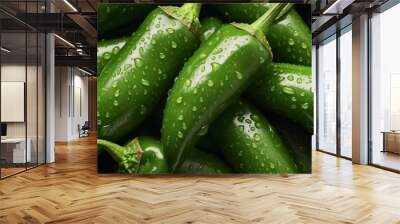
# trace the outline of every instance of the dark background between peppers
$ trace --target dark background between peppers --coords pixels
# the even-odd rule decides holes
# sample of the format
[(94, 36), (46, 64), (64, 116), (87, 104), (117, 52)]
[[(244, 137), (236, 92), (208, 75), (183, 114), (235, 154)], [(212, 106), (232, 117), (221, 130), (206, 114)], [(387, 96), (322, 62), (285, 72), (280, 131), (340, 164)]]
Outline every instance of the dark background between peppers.
[[(292, 147), (305, 147), (311, 150), (311, 135), (309, 134), (297, 125), (290, 122), (286, 122), (285, 119), (273, 112), (263, 112), (273, 126), (281, 126), (285, 130), (295, 129), (299, 131), (293, 137), (293, 133), (286, 133), (282, 132), (280, 133), (285, 142)], [(152, 113), (129, 137), (116, 143), (123, 145), (128, 141), (137, 136), (146, 136), (144, 135), (152, 136), (158, 139), (160, 138), (160, 133), (154, 130), (161, 130), (162, 117), (160, 115), (162, 111), (163, 107), (160, 107), (158, 112)], [(131, 35), (139, 26), (148, 13), (147, 10), (140, 18), (129, 22), (129, 25), (124, 25), (114, 29), (103, 32), (104, 28), (98, 23), (98, 29), (99, 33), (98, 40), (108, 40)], [(104, 152), (98, 154), (98, 173), (114, 173), (116, 164), (109, 154)], [(215, 4), (203, 4), (200, 16), (200, 21), (205, 18), (212, 16), (221, 19), (224, 23), (228, 23), (215, 8), (216, 4), (221, 5), (221, 3), (217, 3)], [(303, 19), (310, 29), (311, 27), (311, 12), (310, 5), (306, 4), (295, 4), (294, 8)], [(114, 4), (134, 4), (139, 6), (144, 4), (126, 3), (113, 3)], [(202, 142), (196, 146), (200, 149), (202, 144), (209, 144), (206, 142)], [(161, 4), (164, 5), (172, 5), (179, 6), (182, 4)], [(101, 15), (101, 11), (98, 11), (98, 22)], [(150, 4), (155, 8), (158, 4)], [(165, 104), (164, 100), (159, 103), (163, 105)], [(302, 146), (295, 145), (301, 142)], [(308, 155), (310, 156), (309, 160), (311, 161), (311, 153)], [(312, 172), (310, 170), (306, 172)]]

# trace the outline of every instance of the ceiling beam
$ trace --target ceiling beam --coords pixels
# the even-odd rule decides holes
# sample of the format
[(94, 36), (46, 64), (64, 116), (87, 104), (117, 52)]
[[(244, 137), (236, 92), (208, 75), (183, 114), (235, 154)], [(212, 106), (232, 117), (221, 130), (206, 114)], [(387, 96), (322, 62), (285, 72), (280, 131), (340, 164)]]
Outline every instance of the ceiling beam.
[[(30, 26), (35, 28), (43, 32), (54, 32), (75, 31), (81, 31), (82, 29), (78, 24), (67, 16), (63, 14), (59, 13), (19, 13), (15, 16), (17, 18), (25, 23), (29, 24)], [(12, 29), (12, 19), (0, 19), (5, 21), (5, 25), (10, 24), (10, 26), (5, 27)], [(5, 20), (10, 20), (8, 21)]]
[[(92, 46), (96, 46), (97, 33), (97, 29), (81, 14), (80, 10), (79, 5), (73, 5), (74, 1), (68, 1), (62, 0), (64, 1), (55, 1), (54, 3), (55, 7), (59, 9), (80, 27), (87, 36), (86, 40), (89, 45)], [(76, 9), (76, 11), (72, 8), (72, 7)]]
[(336, 0), (325, 9), (322, 14), (326, 15), (329, 14), (333, 15), (336, 14), (342, 14), (345, 9), (355, 1), (356, 0)]
[(88, 56), (55, 56), (55, 65), (58, 66), (69, 66), (86, 67), (92, 70), (92, 71), (96, 71), (96, 58)]
[(74, 14), (76, 13), (66, 15), (78, 25), (82, 28), (83, 31), (87, 34), (88, 38), (86, 38), (86, 40), (89, 44), (91, 46), (96, 46), (97, 32), (96, 28), (91, 25), (86, 18), (79, 14)]

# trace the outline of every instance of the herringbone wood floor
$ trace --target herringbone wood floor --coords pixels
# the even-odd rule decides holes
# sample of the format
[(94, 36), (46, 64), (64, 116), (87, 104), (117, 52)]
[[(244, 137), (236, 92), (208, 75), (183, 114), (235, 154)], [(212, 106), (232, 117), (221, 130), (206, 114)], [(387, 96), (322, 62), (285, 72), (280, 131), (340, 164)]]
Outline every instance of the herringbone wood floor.
[(7, 179), (0, 181), (0, 223), (173, 223), (382, 223), (400, 223), (400, 175), (367, 166), (352, 165), (351, 162), (318, 152), (313, 153), (313, 175), (270, 176), (250, 176), (246, 175), (218, 177), (134, 177), (119, 175), (97, 175), (96, 170), (95, 138), (88, 138), (81, 141), (68, 144), (57, 145), (57, 163), (40, 167)]

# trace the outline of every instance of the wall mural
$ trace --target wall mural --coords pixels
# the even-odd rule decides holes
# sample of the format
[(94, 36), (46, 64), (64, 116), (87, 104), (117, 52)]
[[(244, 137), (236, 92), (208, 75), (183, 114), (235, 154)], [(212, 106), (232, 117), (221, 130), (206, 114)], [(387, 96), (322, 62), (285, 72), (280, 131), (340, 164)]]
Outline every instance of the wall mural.
[(296, 5), (284, 3), (207, 4), (193, 3), (172, 6), (164, 5), (125, 3), (103, 3), (98, 6), (98, 31), (99, 35), (97, 61), (98, 79), (97, 83), (98, 161), (98, 172), (103, 173), (154, 174), (201, 174), (248, 173), (280, 174), (285, 173), (311, 173), (311, 136), (313, 132), (313, 99), (311, 65), (311, 38), (310, 23), (311, 11), (309, 5)]

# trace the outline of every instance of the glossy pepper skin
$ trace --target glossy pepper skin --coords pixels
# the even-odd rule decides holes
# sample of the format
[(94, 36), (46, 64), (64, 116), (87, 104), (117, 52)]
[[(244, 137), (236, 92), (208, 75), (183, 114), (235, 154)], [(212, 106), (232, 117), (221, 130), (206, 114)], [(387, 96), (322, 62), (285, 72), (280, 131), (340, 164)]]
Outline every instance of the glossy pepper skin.
[(125, 26), (131, 26), (138, 23), (144, 19), (150, 11), (154, 9), (154, 6), (150, 4), (134, 4), (112, 3), (103, 3), (98, 6), (97, 10), (98, 14), (97, 22), (98, 34), (101, 35), (107, 34), (119, 30)]
[(234, 169), (236, 172), (243, 173), (295, 173), (300, 172), (290, 151), (284, 143), (276, 130), (260, 112), (246, 101), (241, 100), (232, 104), (209, 128), (209, 133), (217, 148), (221, 148), (224, 157)]
[[(98, 147), (108, 152), (117, 164), (117, 171), (121, 173), (140, 174), (164, 174), (168, 173), (168, 168), (161, 143), (152, 137), (142, 136), (128, 142), (124, 147), (108, 141), (99, 139), (98, 142)], [(232, 171), (223, 161), (211, 154), (194, 149), (183, 165), (178, 171), (178, 173), (185, 174), (213, 174), (228, 173)]]
[[(274, 56), (274, 62), (281, 62), (311, 66), (311, 54), (312, 48), (311, 37), (311, 33), (310, 29), (297, 12), (293, 8), (286, 13), (282, 13), (272, 25), (266, 34), (268, 40), (271, 46)], [(223, 16), (229, 21), (249, 23), (253, 22), (261, 15), (274, 5), (274, 3), (244, 3), (242, 4), (238, 3), (236, 4), (228, 4), (218, 5), (217, 7)]]
[(162, 151), (162, 145), (156, 140), (150, 137), (138, 137), (128, 143), (124, 147), (106, 140), (98, 139), (97, 141), (98, 147), (100, 147), (106, 151), (111, 155), (118, 165), (118, 172), (125, 173), (150, 174), (159, 174), (168, 173), (168, 167)]
[(277, 114), (281, 115), (305, 128), (309, 133), (313, 133), (313, 103), (312, 78), (311, 69), (309, 66), (305, 66), (277, 63), (273, 63), (264, 74), (264, 77), (261, 81), (253, 83), (251, 87), (248, 89), (247, 94), (253, 103), (254, 102), (258, 107), (267, 111), (271, 111)]
[(202, 20), (201, 21), (200, 35), (200, 39), (203, 43), (206, 40), (214, 33), (223, 25), (223, 22), (219, 19), (215, 17), (208, 17)]
[(275, 114), (270, 113), (266, 114), (266, 115), (271, 123), (276, 129), (280, 135), (285, 144), (290, 148), (293, 155), (299, 168), (302, 173), (311, 173), (311, 157), (312, 159), (311, 150), (312, 146), (311, 145), (312, 135), (308, 133), (305, 129), (298, 125), (292, 122), (285, 118)]
[(176, 81), (168, 98), (164, 113), (161, 135), (161, 140), (164, 147), (168, 163), (172, 172), (179, 168), (186, 155), (193, 147), (199, 136), (199, 132), (216, 119), (231, 102), (237, 98), (256, 77), (259, 73), (271, 63), (272, 57), (268, 43), (261, 32), (267, 29), (266, 23), (259, 23), (265, 20), (270, 23), (285, 5), (279, 4), (269, 12), (257, 22), (257, 26), (242, 24), (224, 25), (208, 39), (204, 42), (183, 67)]
[(200, 10), (200, 3), (186, 3), (181, 8), (173, 7), (161, 7), (152, 11), (138, 29), (116, 56), (105, 66), (98, 80), (98, 89), (97, 94), (98, 112), (97, 117), (99, 130), (98, 131), (98, 138), (117, 142), (131, 133), (137, 125), (141, 123), (147, 115), (159, 102), (173, 83), (174, 78), (178, 73), (185, 60), (190, 57), (199, 44), (199, 40), (192, 31), (197, 27), (198, 23), (197, 17)]
[(177, 173), (186, 174), (213, 174), (232, 173), (231, 168), (223, 161), (214, 155), (210, 153), (195, 149), (192, 149), (182, 164), (177, 170)]
[(112, 57), (116, 55), (125, 44), (128, 41), (129, 37), (120, 37), (120, 38), (98, 41), (97, 44), (97, 73), (101, 75), (101, 72), (104, 67)]

